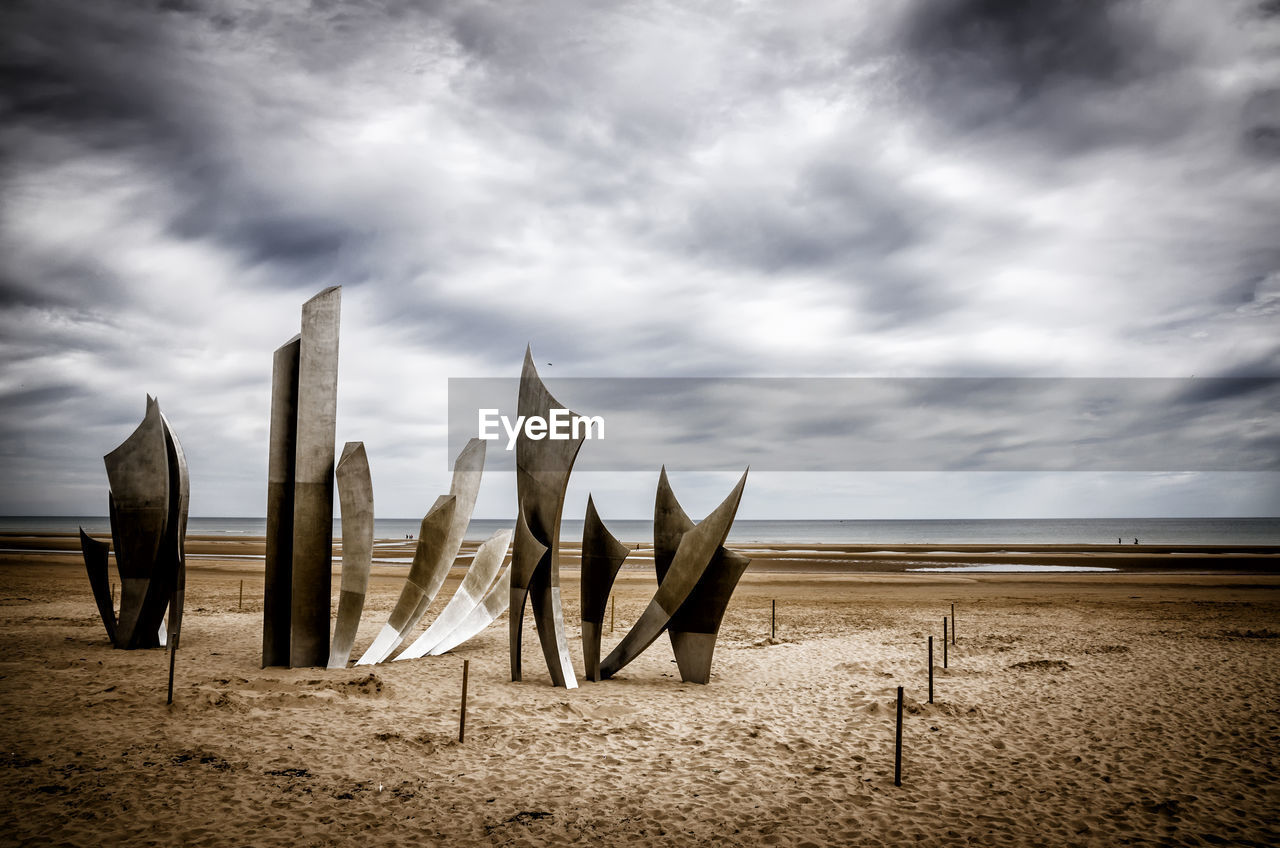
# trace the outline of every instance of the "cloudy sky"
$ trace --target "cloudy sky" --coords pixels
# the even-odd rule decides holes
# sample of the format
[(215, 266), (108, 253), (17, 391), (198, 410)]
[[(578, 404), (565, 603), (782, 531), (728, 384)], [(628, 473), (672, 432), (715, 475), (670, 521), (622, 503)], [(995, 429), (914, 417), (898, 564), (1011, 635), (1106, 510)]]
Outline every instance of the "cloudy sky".
[[(264, 510), (271, 353), (297, 331), (301, 303), (327, 285), (343, 285), (338, 437), (367, 443), (379, 516), (419, 517), (447, 484), (448, 378), (517, 376), (527, 343), (554, 392), (556, 377), (1043, 377), (1212, 378), (1280, 375), (1280, 2), (1272, 0), (1038, 2), (1003, 0), (889, 0), (885, 2), (485, 3), (10, 0), (0, 8), (0, 514), (104, 514), (107, 499), (102, 456), (130, 433), (154, 393), (184, 443), (192, 472), (192, 515), (261, 515)], [(1260, 470), (1044, 473), (953, 468), (934, 471), (753, 473), (742, 506), (743, 517), (993, 517), (1127, 515), (1277, 515), (1280, 474)], [(657, 472), (578, 475), (565, 514), (579, 516), (589, 487), (605, 517), (646, 517)], [(670, 469), (691, 515), (714, 507), (736, 476)], [(476, 515), (507, 518), (515, 509), (510, 474), (487, 477)], [(1266, 430), (1275, 395), (1244, 427)]]

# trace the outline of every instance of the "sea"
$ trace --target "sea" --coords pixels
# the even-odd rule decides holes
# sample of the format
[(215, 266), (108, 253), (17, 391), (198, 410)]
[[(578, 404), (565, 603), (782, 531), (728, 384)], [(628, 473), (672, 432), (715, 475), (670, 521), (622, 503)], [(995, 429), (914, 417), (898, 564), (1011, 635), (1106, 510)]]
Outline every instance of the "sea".
[[(1181, 545), (1280, 545), (1280, 517), (1241, 518), (950, 519), (849, 520), (735, 520), (729, 536), (729, 542), (769, 544), (820, 543), (872, 544), (1102, 544), (1131, 543)], [(76, 532), (78, 526), (97, 536), (111, 533), (107, 516), (0, 516), (0, 532), (27, 531)], [(266, 518), (238, 517), (190, 517), (188, 535), (265, 536)], [(619, 519), (606, 522), (611, 533), (622, 541), (637, 543), (652, 542), (652, 521)], [(375, 536), (380, 539), (394, 539), (417, 535), (421, 519), (375, 519)], [(472, 519), (465, 538), (482, 541), (498, 530), (513, 527), (512, 519)], [(562, 540), (573, 542), (581, 540), (583, 521), (566, 519), (562, 525)], [(340, 538), (340, 520), (334, 519), (334, 537)]]

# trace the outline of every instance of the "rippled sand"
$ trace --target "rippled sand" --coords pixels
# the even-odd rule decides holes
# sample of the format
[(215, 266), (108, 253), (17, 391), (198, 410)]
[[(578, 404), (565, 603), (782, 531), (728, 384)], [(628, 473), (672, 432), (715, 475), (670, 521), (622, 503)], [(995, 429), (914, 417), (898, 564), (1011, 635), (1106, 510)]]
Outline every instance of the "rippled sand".
[[(0, 555), (0, 721), (1, 843), (54, 845), (621, 845), (900, 844), (1053, 845), (1280, 844), (1276, 797), (1280, 797), (1280, 576), (1176, 574), (998, 575), (748, 573), (728, 611), (710, 685), (680, 684), (665, 636), (615, 680), (570, 691), (551, 688), (528, 621), (523, 683), (508, 682), (506, 619), (451, 655), (343, 671), (260, 669), (262, 567), (254, 561), (192, 561), (173, 707), (165, 707), (166, 653), (113, 651), (108, 645), (81, 566), (69, 555)], [(368, 645), (394, 603), (404, 569), (378, 567), (354, 655)], [(611, 646), (641, 611), (654, 587), (651, 573), (635, 569), (621, 574)], [(901, 684), (907, 693), (902, 787), (893, 786), (894, 693)], [(462, 659), (472, 661), (466, 742), (456, 741)], [(941, 618), (957, 605), (958, 639), (941, 669)], [(927, 704), (926, 636), (937, 636), (936, 703)], [(576, 616), (577, 571), (564, 569), (566, 614)], [(441, 608), (462, 572), (457, 569), (422, 626)], [(769, 638), (772, 600), (777, 600), (777, 638)], [(581, 670), (577, 626), (570, 625), (571, 643)]]

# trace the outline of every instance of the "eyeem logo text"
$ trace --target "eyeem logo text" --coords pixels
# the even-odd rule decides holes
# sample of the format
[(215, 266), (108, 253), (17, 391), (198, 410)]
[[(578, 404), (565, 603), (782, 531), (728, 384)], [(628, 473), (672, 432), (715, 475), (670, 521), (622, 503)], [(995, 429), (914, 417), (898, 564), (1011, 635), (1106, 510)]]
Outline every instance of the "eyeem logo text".
[(479, 438), (486, 440), (500, 439), (499, 425), (507, 435), (506, 451), (513, 450), (521, 430), (531, 440), (605, 439), (603, 416), (581, 416), (562, 408), (551, 408), (549, 419), (538, 416), (517, 416), (514, 423), (496, 408), (480, 408), (478, 412), (478, 428)]

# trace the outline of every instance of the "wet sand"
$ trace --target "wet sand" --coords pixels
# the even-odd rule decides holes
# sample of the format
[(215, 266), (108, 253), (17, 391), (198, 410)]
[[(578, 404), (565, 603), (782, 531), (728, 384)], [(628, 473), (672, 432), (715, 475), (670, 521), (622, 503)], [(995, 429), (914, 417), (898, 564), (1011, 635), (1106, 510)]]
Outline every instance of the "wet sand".
[[(1251, 545), (1102, 545), (878, 544), (805, 543), (785, 544), (746, 542), (729, 545), (752, 558), (751, 572), (812, 572), (841, 573), (906, 571), (921, 567), (1024, 564), (1063, 567), (1099, 567), (1130, 571), (1196, 570), (1234, 572), (1250, 571), (1280, 572), (1280, 547)], [(259, 571), (265, 548), (264, 537), (188, 536), (186, 554), (192, 563), (257, 560)], [(79, 539), (71, 534), (51, 532), (20, 533), (0, 531), (0, 553), (21, 560), (25, 554), (64, 553), (56, 562), (80, 562)], [(415, 540), (378, 540), (374, 549), (374, 562), (407, 564), (414, 554)], [(652, 569), (652, 543), (631, 541), (632, 552), (623, 568), (646, 572)], [(564, 564), (574, 564), (581, 551), (578, 542), (566, 541), (562, 547)], [(463, 544), (459, 564), (465, 565), (480, 543), (470, 540)], [(341, 557), (341, 541), (335, 538), (335, 556)], [(28, 557), (29, 561), (50, 561), (42, 556)]]
[[(1216, 558), (1207, 574), (1165, 552), (1168, 573), (1013, 575), (825, 572), (788, 565), (748, 572), (728, 609), (709, 686), (680, 683), (665, 636), (614, 680), (568, 691), (551, 687), (528, 621), (523, 683), (508, 681), (506, 618), (448, 656), (341, 670), (260, 668), (262, 566), (259, 542), (193, 539), (174, 706), (165, 706), (167, 653), (112, 650), (98, 618), (78, 552), (50, 536), (3, 543), (36, 553), (0, 552), (0, 690), (4, 844), (135, 845), (617, 845), (894, 845), (921, 840), (938, 845), (1279, 845), (1280, 575), (1258, 572), (1275, 552), (1242, 554), (1253, 561), (1225, 570), (1227, 552), (1185, 554)], [(387, 617), (404, 576), (404, 566), (378, 565), (353, 655), (360, 655)], [(607, 651), (638, 616), (655, 588), (651, 570), (624, 569), (616, 588), (616, 628), (604, 638)], [(903, 786), (893, 786), (894, 694), (906, 687)], [(572, 653), (581, 672), (576, 569), (561, 571)], [(456, 741), (462, 659), (472, 664), (466, 742)], [(958, 637), (941, 669), (941, 628), (955, 602)], [(927, 703), (926, 636), (936, 636), (935, 703)], [(869, 559), (867, 550), (831, 552), (812, 544), (818, 562)], [(442, 608), (463, 572), (457, 568), (419, 630)], [(951, 550), (950, 555), (986, 562), (999, 551)], [(1021, 552), (1097, 558), (1119, 551)], [(409, 556), (412, 542), (379, 546), (389, 556)], [(771, 602), (777, 600), (777, 638), (770, 638)]]

